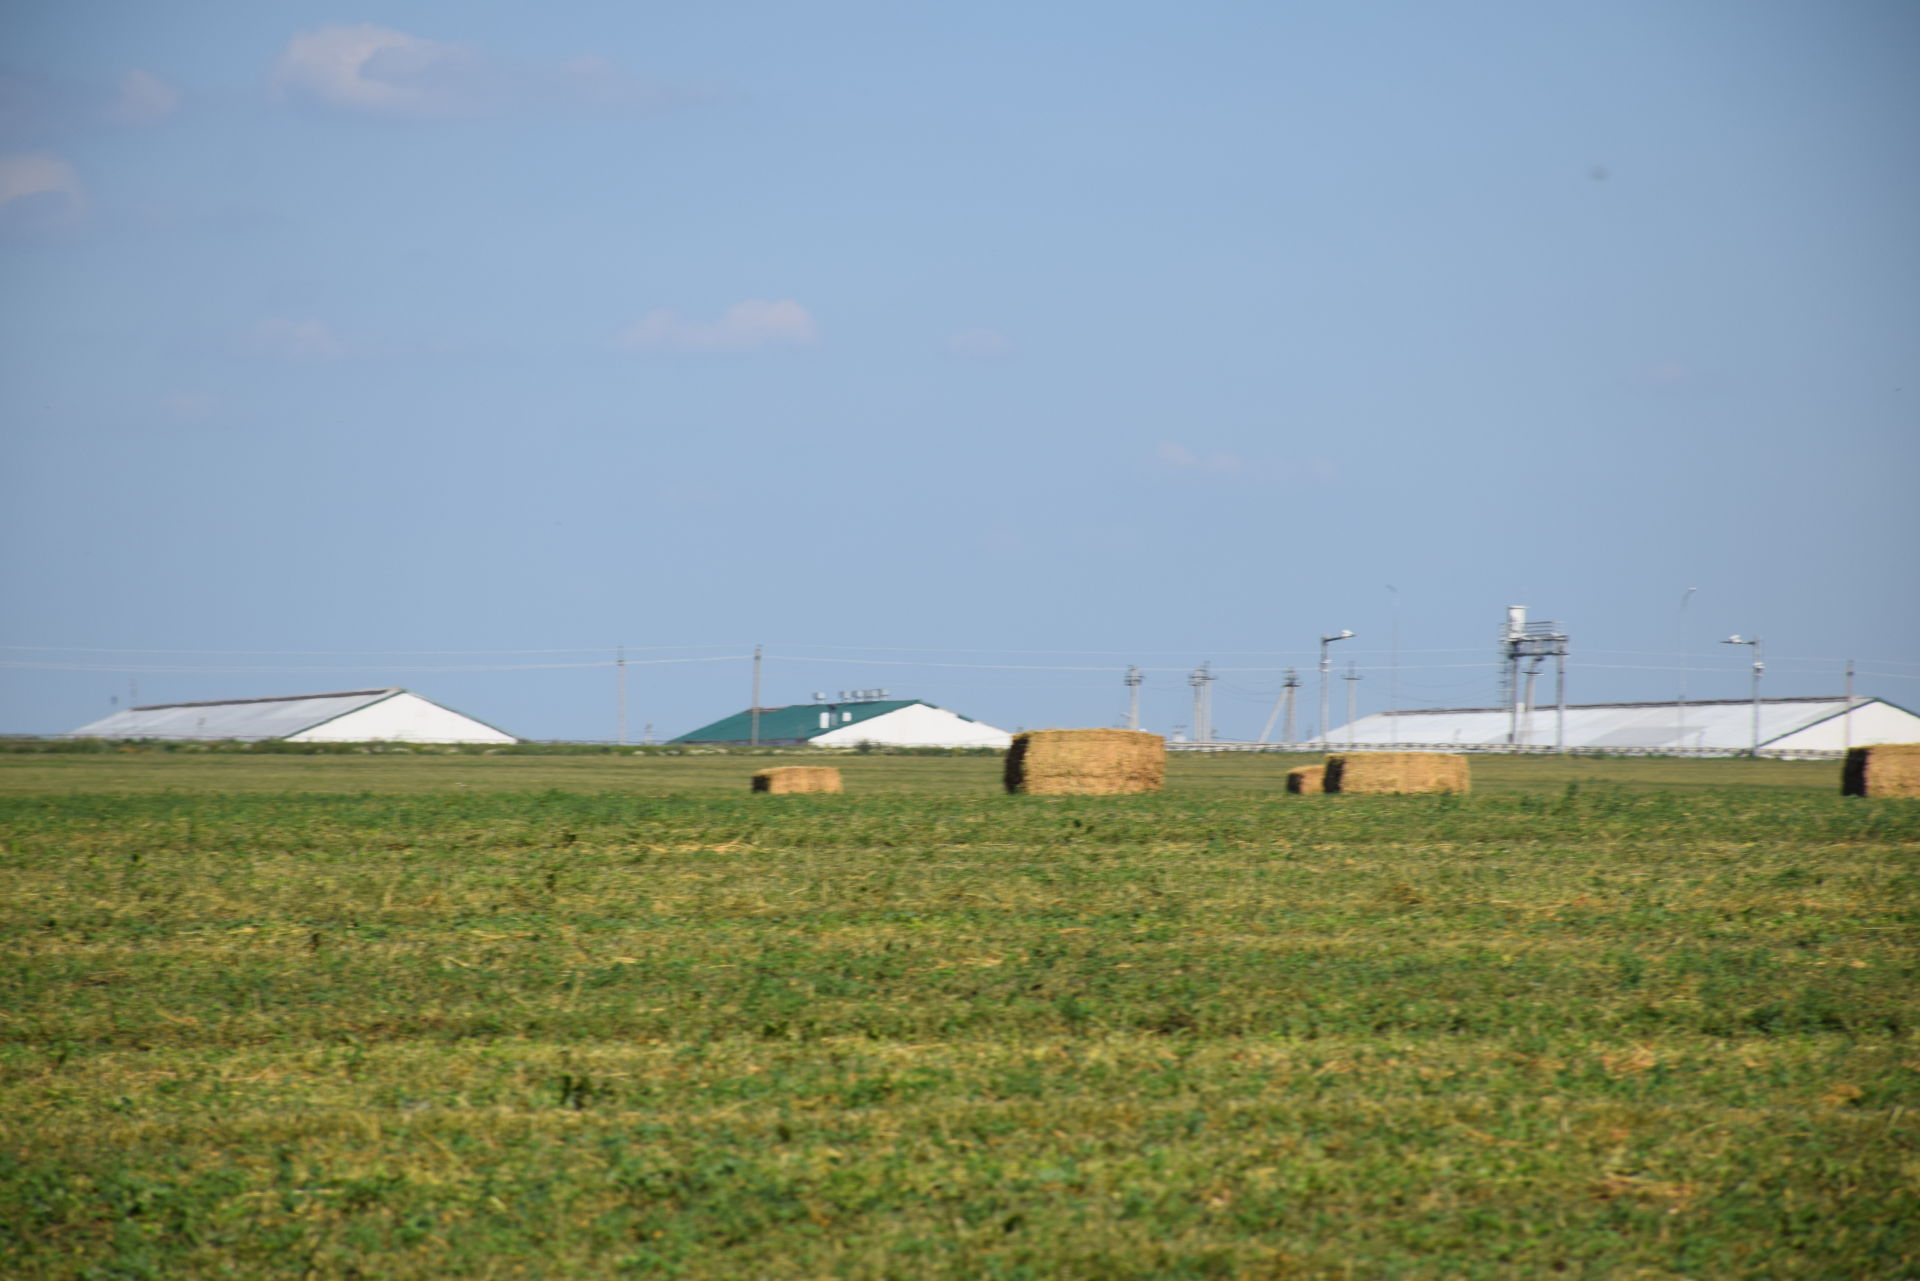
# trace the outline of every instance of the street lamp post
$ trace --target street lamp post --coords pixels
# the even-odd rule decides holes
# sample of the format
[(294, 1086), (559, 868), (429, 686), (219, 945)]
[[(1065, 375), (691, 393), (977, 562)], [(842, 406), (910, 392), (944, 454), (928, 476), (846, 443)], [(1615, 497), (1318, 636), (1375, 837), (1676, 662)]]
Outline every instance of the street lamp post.
[(1328, 742), (1330, 707), (1330, 695), (1329, 676), (1330, 669), (1329, 644), (1351, 638), (1355, 635), (1349, 628), (1336, 634), (1322, 635), (1319, 639), (1319, 688), (1320, 698), (1318, 734), (1323, 746)]
[(1761, 637), (1746, 639), (1737, 634), (1721, 643), (1752, 646), (1753, 650), (1753, 660), (1751, 666), (1751, 696), (1752, 708), (1750, 754), (1756, 757), (1760, 743), (1760, 688), (1764, 667)]

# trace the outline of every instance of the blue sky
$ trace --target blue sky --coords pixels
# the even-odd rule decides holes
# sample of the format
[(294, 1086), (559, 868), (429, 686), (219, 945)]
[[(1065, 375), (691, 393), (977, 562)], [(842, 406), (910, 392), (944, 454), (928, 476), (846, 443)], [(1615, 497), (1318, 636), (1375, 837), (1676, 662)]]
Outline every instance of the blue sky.
[[(1766, 639), (1769, 693), (1837, 693), (1840, 659), (1861, 659), (1860, 690), (1920, 706), (1920, 620), (1912, 568), (1920, 381), (1920, 10), (1907, 3), (1011, 4), (492, 4), (108, 3), (9, 6), (0, 29), (0, 421), (6, 425), (0, 731), (66, 731), (134, 694), (146, 703), (402, 684), (529, 737), (612, 737), (613, 645), (650, 658), (714, 658), (768, 645), (767, 702), (878, 685), (1009, 726), (1112, 723), (1125, 706), (1116, 666), (1145, 665), (1151, 728), (1187, 720), (1186, 668), (1309, 665), (1317, 635), (1352, 627), (1363, 707), (1484, 704), (1504, 606), (1567, 623), (1576, 701), (1672, 697), (1743, 696), (1747, 651), (1713, 643), (1735, 631)], [(746, 703), (743, 661), (631, 668), (632, 728), (677, 734)], [(1279, 673), (1239, 669), (1215, 687), (1222, 736), (1257, 733)]]

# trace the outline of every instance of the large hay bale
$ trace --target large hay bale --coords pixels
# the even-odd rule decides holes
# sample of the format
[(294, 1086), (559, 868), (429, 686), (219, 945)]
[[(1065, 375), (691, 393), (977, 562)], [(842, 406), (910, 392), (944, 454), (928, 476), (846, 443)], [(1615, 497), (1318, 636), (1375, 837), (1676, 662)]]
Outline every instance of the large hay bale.
[(830, 767), (791, 766), (765, 769), (753, 774), (752, 791), (758, 792), (789, 794), (796, 793), (839, 793), (843, 791), (840, 770)]
[(1865, 746), (1849, 749), (1843, 766), (1842, 793), (1847, 796), (1920, 798), (1920, 743)]
[(1137, 730), (1035, 730), (1015, 735), (1005, 761), (1004, 783), (1008, 792), (1026, 794), (1126, 794), (1160, 790), (1164, 777), (1165, 747), (1163, 737)]
[(1289, 770), (1286, 779), (1286, 792), (1293, 794), (1320, 794), (1325, 790), (1324, 777), (1326, 765), (1298, 766)]
[(1470, 786), (1468, 759), (1463, 754), (1420, 752), (1356, 752), (1329, 755), (1323, 778), (1325, 792), (1341, 794), (1387, 794), (1445, 792), (1466, 793)]

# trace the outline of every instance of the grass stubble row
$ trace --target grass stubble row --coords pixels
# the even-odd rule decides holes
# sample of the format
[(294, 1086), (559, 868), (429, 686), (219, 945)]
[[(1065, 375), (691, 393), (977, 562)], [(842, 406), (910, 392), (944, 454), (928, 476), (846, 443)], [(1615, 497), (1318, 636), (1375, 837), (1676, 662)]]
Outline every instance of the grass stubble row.
[(401, 795), (41, 795), (5, 799), (5, 1001), (0, 1003), (0, 1246), (13, 1276), (1361, 1277), (1895, 1277), (1917, 1268), (1915, 964), (1920, 806), (1785, 791), (1694, 794), (1592, 788), (1544, 795), (1327, 798), (1181, 793), (1122, 797), (796, 796), (771, 809), (750, 797), (478, 792)]

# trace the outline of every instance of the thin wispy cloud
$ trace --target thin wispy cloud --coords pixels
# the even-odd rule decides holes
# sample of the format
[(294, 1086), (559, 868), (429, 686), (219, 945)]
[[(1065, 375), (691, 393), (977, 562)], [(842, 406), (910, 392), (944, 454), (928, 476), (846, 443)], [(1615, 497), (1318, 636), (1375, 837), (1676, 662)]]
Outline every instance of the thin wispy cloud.
[(1001, 332), (987, 328), (976, 328), (956, 332), (949, 337), (946, 345), (949, 351), (955, 354), (973, 357), (996, 357), (1010, 354), (1014, 349), (1010, 340)]
[(1156, 447), (1155, 455), (1158, 461), (1166, 467), (1183, 470), (1226, 471), (1237, 470), (1242, 464), (1241, 458), (1234, 454), (1222, 452), (1200, 453), (1174, 442), (1163, 442)]
[(276, 99), (378, 116), (423, 118), (472, 116), (519, 108), (627, 109), (657, 105), (665, 95), (608, 60), (594, 57), (539, 61), (497, 56), (468, 45), (437, 40), (373, 24), (324, 26), (295, 34), (275, 62), (271, 85)]
[(23, 232), (51, 230), (73, 224), (85, 215), (86, 191), (72, 164), (48, 152), (29, 152), (0, 156), (0, 230)]
[(39, 72), (0, 73), (0, 138), (20, 147), (61, 147), (104, 126), (146, 126), (175, 114), (182, 100), (181, 90), (157, 74), (139, 67), (120, 71), (115, 81), (77, 80)]
[(616, 336), (615, 345), (628, 350), (694, 353), (743, 352), (767, 348), (805, 347), (819, 341), (819, 326), (813, 317), (798, 301), (749, 299), (733, 304), (714, 322), (686, 318), (669, 309), (654, 309)]
[(307, 362), (318, 362), (338, 359), (350, 353), (349, 345), (325, 322), (313, 319), (270, 318), (256, 325), (250, 335), (250, 348), (261, 354), (283, 359)]
[(107, 110), (108, 118), (116, 123), (137, 125), (151, 123), (169, 116), (178, 108), (180, 92), (158, 76), (138, 68), (127, 71), (118, 84), (118, 95)]
[(1188, 476), (1196, 483), (1232, 482), (1242, 484), (1299, 484), (1328, 485), (1340, 480), (1340, 467), (1336, 461), (1323, 455), (1302, 456), (1292, 453), (1282, 456), (1198, 450), (1174, 441), (1163, 441), (1154, 448), (1151, 455), (1153, 469), (1160, 472)]
[(276, 96), (291, 99), (306, 99), (337, 107), (384, 114), (419, 115), (452, 114), (458, 110), (458, 96), (434, 81), (473, 56), (468, 50), (375, 25), (324, 27), (295, 34), (275, 65), (273, 83)]

